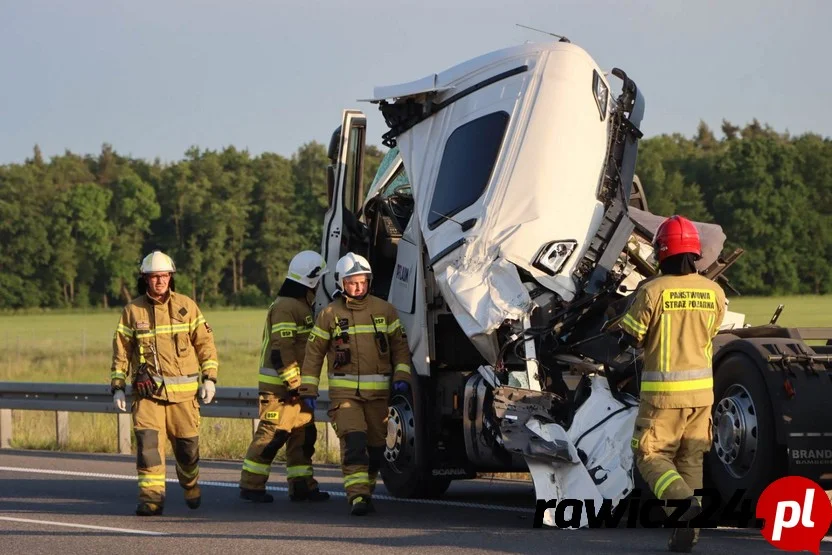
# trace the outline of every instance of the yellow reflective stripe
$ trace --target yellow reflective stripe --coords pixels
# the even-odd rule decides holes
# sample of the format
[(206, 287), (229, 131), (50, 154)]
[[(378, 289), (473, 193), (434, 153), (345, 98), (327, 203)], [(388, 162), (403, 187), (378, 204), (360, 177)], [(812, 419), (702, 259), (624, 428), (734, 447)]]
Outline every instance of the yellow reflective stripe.
[(261, 371), (259, 375), (259, 380), (260, 382), (279, 386), (284, 385), (284, 380), (279, 377), (266, 374)]
[(313, 328), (309, 327), (298, 327), (296, 334), (299, 335), (309, 334)]
[(313, 467), (308, 465), (302, 465), (300, 466), (287, 466), (286, 469), (287, 478), (291, 478), (306, 477), (313, 475)]
[(165, 487), (165, 483), (166, 483), (164, 474), (139, 474), (138, 477), (138, 485), (140, 488), (155, 487)]
[(634, 318), (631, 314), (627, 313), (621, 320), (622, 324), (626, 324), (631, 330), (636, 332), (640, 335), (642, 335), (648, 331), (647, 325), (641, 323)]
[(280, 374), (280, 377), (286, 381), (301, 374), (297, 367), (292, 367), (285, 371)]
[(388, 333), (393, 333), (393, 332), (401, 327), (401, 323), (398, 319), (389, 325), (387, 329)]
[(176, 466), (178, 469), (181, 475), (187, 478), (191, 479), (197, 477), (199, 473), (199, 467), (197, 466), (191, 471), (187, 471), (177, 464)]
[(330, 389), (335, 388), (345, 388), (354, 389), (358, 388), (366, 390), (384, 390), (389, 388), (389, 381), (384, 382), (364, 381), (360, 381), (341, 379), (338, 378), (334, 379), (329, 379), (329, 385)]
[(658, 479), (654, 487), (654, 493), (657, 498), (661, 499), (668, 486), (677, 480), (682, 479), (676, 470), (668, 470)]
[(713, 386), (713, 378), (702, 378), (704, 379), (677, 381), (663, 381), (665, 382), (656, 381), (652, 382), (648, 381), (642, 381), (641, 388), (642, 391), (665, 392), (672, 392), (687, 391), (705, 389), (711, 389)]
[(198, 382), (198, 374), (193, 375), (183, 376), (172, 376), (164, 377), (164, 382), (171, 384), (181, 384), (193, 382)]
[(662, 314), (660, 321), (660, 350), (659, 371), (670, 371), (670, 344), (670, 316), (667, 314)]
[(411, 374), (411, 370), (409, 365), (405, 364), (396, 364), (394, 368), (394, 372), (401, 372), (409, 374)]
[[(347, 327), (347, 332), (349, 335), (368, 334), (374, 334), (376, 331), (385, 333), (389, 331), (386, 325), (375, 325), (377, 326), (369, 325), (359, 325)], [(334, 327), (331, 331), (332, 336), (336, 336), (343, 333), (343, 329), (339, 327)]]
[(125, 336), (131, 339), (134, 335), (134, 333), (133, 329), (128, 327), (121, 324), (120, 323), (117, 327), (117, 333), (120, 333)]
[(204, 370), (214, 368), (218, 368), (218, 361), (213, 359), (208, 359), (201, 364), (201, 369)]
[(301, 378), (301, 383), (304, 384), (318, 386), (320, 382), (320, 379), (316, 377), (308, 375), (303, 375)]
[(242, 467), (244, 471), (259, 475), (268, 476), (270, 475), (270, 465), (261, 464), (254, 461), (248, 459), (244, 459)]
[(358, 472), (344, 476), (344, 486), (348, 487), (360, 484), (370, 484), (368, 472)]
[(311, 333), (313, 335), (321, 338), (326, 340), (330, 340), (331, 336), (330, 333), (322, 329), (317, 326), (313, 326)]
[(170, 383), (165, 382), (165, 387), (168, 391), (172, 393), (185, 392), (194, 392), (198, 390), (199, 385), (197, 381), (192, 381), (192, 382), (180, 384)]
[(261, 345), (260, 362), (260, 366), (263, 367), (265, 363), (266, 355), (267, 351), (269, 351), (270, 338), (268, 334), (264, 331), (264, 335), (263, 340)]
[(110, 376), (111, 380), (118, 379), (125, 380), (127, 375), (123, 372), (117, 371), (113, 371)]
[(177, 333), (189, 332), (193, 328), (189, 328), (189, 324), (185, 323), (186, 324), (166, 325), (160, 325), (152, 330), (136, 330), (134, 335), (138, 338), (142, 338), (151, 337), (159, 335), (167, 335)]
[(299, 328), (295, 323), (291, 322), (279, 322), (272, 325), (271, 329), (272, 333), (283, 330), (288, 330), (295, 331)]
[(715, 316), (714, 314), (710, 314), (708, 322), (708, 341), (705, 347), (705, 357), (708, 364), (710, 365), (712, 360), (712, 342), (711, 337), (713, 333), (712, 328), (714, 324)]
[(194, 330), (200, 325), (206, 323), (206, 318), (205, 320), (204, 316), (200, 315), (197, 319), (189, 323), (188, 328), (189, 326), (189, 331), (193, 331)]

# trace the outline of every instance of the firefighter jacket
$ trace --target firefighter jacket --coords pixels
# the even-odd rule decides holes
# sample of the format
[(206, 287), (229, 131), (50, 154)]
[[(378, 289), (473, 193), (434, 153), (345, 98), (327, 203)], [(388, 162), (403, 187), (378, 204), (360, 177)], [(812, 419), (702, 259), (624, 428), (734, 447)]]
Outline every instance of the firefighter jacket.
[(391, 380), (411, 382), (410, 353), (405, 332), (395, 308), (389, 303), (370, 294), (360, 301), (342, 295), (320, 312), (307, 342), (305, 359), (302, 368), (302, 384), (300, 390), (301, 396), (317, 396), (321, 369), (325, 356), (328, 363), (329, 394), (331, 400), (361, 399), (387, 399), (390, 392)]
[(156, 383), (165, 385), (155, 398), (175, 402), (191, 400), (196, 398), (201, 373), (204, 379), (216, 381), (218, 369), (218, 359), (211, 329), (195, 302), (187, 296), (171, 291), (165, 301), (160, 302), (143, 295), (133, 300), (124, 308), (113, 339), (113, 358), (111, 370), (111, 388), (123, 388), (128, 376), (134, 375), (139, 364), (146, 363), (148, 371)]
[(301, 378), (301, 369), (304, 359), (306, 342), (313, 325), (311, 305), (315, 298), (311, 294), (304, 298), (278, 297), (271, 306), (266, 320), (261, 351), (259, 379), (259, 391), (272, 393), (281, 398), (285, 397), (290, 390), (298, 390)]
[(640, 287), (630, 308), (617, 325), (644, 344), (644, 364), (641, 379), (641, 399), (658, 408), (683, 408), (713, 405), (712, 342), (724, 318), (726, 303), (724, 292), (718, 284), (696, 273), (685, 275), (668, 275), (649, 280)]

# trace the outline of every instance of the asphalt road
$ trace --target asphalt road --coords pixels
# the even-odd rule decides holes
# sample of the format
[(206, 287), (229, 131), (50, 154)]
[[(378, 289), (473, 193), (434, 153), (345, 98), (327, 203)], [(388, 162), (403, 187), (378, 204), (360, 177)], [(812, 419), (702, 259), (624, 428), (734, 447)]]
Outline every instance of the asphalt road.
[[(565, 530), (532, 527), (534, 494), (529, 483), (478, 480), (454, 482), (442, 500), (418, 502), (388, 498), (382, 485), (377, 492), (378, 513), (359, 518), (349, 516), (338, 467), (315, 468), (321, 487), (334, 495), (328, 502), (295, 504), (287, 501), (283, 465), (275, 465), (270, 484), (276, 499), (272, 505), (255, 505), (238, 499), (239, 462), (202, 461), (203, 506), (193, 512), (186, 507), (177, 483), (168, 481), (165, 514), (159, 517), (135, 517), (136, 485), (133, 456), (76, 454), (4, 450), (0, 455), (0, 553), (58, 553), (65, 555), (100, 553), (270, 553), (325, 554), (409, 552), (536, 553), (558, 551), (571, 554), (628, 553), (666, 553), (667, 530), (646, 529), (599, 529)], [(782, 553), (768, 544), (756, 530), (704, 530), (695, 553)], [(832, 553), (832, 538), (821, 545), (821, 552)], [(169, 460), (167, 478), (176, 477)]]

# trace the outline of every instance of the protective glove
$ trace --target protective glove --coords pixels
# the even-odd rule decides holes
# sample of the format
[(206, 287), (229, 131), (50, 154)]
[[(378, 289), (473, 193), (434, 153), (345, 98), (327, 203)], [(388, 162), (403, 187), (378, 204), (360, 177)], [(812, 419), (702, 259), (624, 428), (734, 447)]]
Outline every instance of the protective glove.
[(317, 399), (314, 397), (302, 397), (302, 401), (308, 408), (314, 412), (316, 410), (317, 404)]
[(397, 393), (405, 394), (409, 391), (410, 387), (408, 383), (400, 380), (393, 383), (393, 391)]
[(216, 391), (216, 387), (213, 381), (209, 380), (203, 380), (203, 381), (199, 388), (199, 395), (205, 404), (210, 404), (215, 396)]
[(125, 394), (123, 390), (120, 389), (115, 391), (113, 395), (113, 405), (118, 411), (126, 412), (126, 401)]
[(137, 372), (133, 387), (141, 398), (150, 398), (157, 393), (157, 388), (156, 384), (150, 375), (147, 370), (146, 365), (140, 365)]

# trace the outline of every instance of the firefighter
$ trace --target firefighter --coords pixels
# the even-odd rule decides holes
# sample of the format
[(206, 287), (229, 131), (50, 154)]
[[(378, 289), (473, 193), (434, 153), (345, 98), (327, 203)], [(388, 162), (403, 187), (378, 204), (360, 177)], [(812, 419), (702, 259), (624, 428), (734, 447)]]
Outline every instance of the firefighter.
[(279, 449), (286, 443), (287, 449), (286, 471), (290, 500), (295, 501), (325, 501), (330, 495), (319, 490), (317, 481), (313, 477), (312, 458), (314, 454), (317, 432), (314, 421), (314, 411), (300, 401), (298, 394), (301, 378), (300, 373), (308, 337), (313, 325), (312, 306), (320, 279), (326, 272), (324, 258), (312, 251), (303, 251), (296, 255), (290, 263), (286, 277), (268, 313), (263, 334), (259, 376), (259, 426), (244, 458), (240, 482), (240, 497), (258, 503), (272, 503), (274, 497), (264, 490), (270, 474), (271, 465)]
[(136, 514), (140, 516), (162, 515), (165, 501), (165, 440), (170, 439), (176, 461), (176, 473), (188, 508), (197, 509), (202, 501), (199, 483), (199, 435), (200, 413), (198, 397), (207, 405), (214, 399), (218, 368), (218, 359), (211, 328), (195, 302), (187, 296), (175, 292), (174, 275), (176, 269), (173, 260), (161, 251), (153, 251), (141, 261), (138, 283), (139, 296), (125, 306), (114, 335), (111, 386), (115, 408), (126, 412), (125, 385), (128, 378), (132, 379), (134, 398), (131, 407), (137, 445), (138, 503)]
[(411, 379), (410, 355), (406, 335), (394, 306), (379, 298), (369, 294), (372, 276), (371, 266), (366, 259), (353, 253), (348, 253), (337, 262), (335, 278), (341, 294), (318, 315), (308, 341), (303, 365), (300, 393), (305, 402), (314, 408), (318, 392), (319, 380), (324, 356), (328, 362), (329, 395), (331, 407), (328, 413), (340, 441), (343, 478), (351, 514), (359, 517), (373, 510), (372, 497), (383, 456), (387, 432), (388, 401), (391, 389), (403, 393), (409, 391)]
[[(637, 468), (658, 499), (688, 499), (691, 507), (681, 519), (687, 522), (701, 512), (701, 500), (694, 496), (694, 490), (702, 488), (704, 455), (711, 449), (712, 435), (711, 410), (714, 398), (712, 372), (712, 340), (721, 325), (726, 309), (725, 295), (721, 286), (697, 273), (695, 262), (702, 256), (699, 235), (694, 223), (675, 214), (660, 225), (653, 240), (661, 275), (642, 283), (629, 309), (617, 324), (622, 347), (643, 346), (643, 368), (640, 387), (640, 404), (632, 442)], [(699, 529), (689, 527), (673, 529), (667, 548), (675, 552), (690, 552), (698, 540)]]

